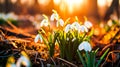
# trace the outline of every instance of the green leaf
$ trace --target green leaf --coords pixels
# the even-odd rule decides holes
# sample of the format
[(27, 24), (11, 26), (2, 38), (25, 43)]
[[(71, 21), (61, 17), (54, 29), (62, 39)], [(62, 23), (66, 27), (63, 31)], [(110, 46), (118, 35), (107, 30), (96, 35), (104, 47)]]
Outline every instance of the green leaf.
[(109, 47), (100, 58), (100, 59), (97, 64), (96, 67), (98, 67), (99, 66), (101, 62), (104, 58), (110, 49)]
[(50, 48), (47, 41), (42, 35), (42, 34), (39, 33), (39, 34), (42, 38), (45, 45), (47, 45), (48, 49), (49, 51), (50, 49)]
[(95, 51), (95, 54), (98, 52), (99, 48), (98, 47)]
[(95, 58), (96, 54), (95, 56), (95, 51), (91, 51), (93, 52), (90, 52), (90, 58), (91, 62), (90, 60), (91, 67), (95, 67)]

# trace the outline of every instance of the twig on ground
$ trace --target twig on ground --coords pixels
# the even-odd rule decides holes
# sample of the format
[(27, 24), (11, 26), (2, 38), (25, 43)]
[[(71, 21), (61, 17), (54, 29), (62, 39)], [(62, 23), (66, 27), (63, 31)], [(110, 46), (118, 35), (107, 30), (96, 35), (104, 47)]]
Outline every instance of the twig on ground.
[(57, 57), (57, 59), (62, 61), (74, 67), (79, 67), (74, 64), (61, 58)]

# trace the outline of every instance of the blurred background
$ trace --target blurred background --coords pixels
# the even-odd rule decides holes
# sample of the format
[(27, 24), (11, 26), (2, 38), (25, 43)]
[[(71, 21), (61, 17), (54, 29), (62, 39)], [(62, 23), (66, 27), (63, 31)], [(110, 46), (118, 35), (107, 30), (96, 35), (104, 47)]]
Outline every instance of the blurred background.
[(37, 16), (42, 14), (51, 15), (52, 11), (52, 9), (55, 9), (64, 20), (68, 18), (69, 17), (71, 17), (78, 16), (81, 21), (84, 20), (83, 17), (84, 16), (88, 17), (88, 19), (93, 20), (107, 20), (109, 19), (111, 14), (114, 14), (114, 16), (117, 20), (119, 18), (120, 14), (119, 15), (120, 7), (120, 1), (118, 0), (0, 0), (0, 12), (3, 13), (7, 14), (8, 13), (14, 13), (18, 15), (28, 15)]

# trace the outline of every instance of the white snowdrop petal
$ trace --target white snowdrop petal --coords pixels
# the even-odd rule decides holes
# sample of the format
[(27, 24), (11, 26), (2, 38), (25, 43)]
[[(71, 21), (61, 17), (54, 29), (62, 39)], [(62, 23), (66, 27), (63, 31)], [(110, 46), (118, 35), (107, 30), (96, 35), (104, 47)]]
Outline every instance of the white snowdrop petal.
[(81, 32), (88, 32), (87, 26), (86, 28), (84, 25), (81, 25), (79, 29), (80, 29)]
[(85, 21), (84, 25), (88, 28), (91, 28), (92, 27), (92, 23), (89, 21)]
[(64, 21), (61, 19), (59, 19), (56, 24), (57, 28), (59, 26), (63, 26), (64, 25)]
[(61, 19), (59, 20), (60, 26), (63, 26), (64, 25), (64, 21)]
[(89, 43), (87, 43), (89, 42), (83, 43), (87, 45), (84, 45), (85, 49), (85, 51), (91, 51), (91, 47)]
[(81, 50), (89, 51), (89, 53), (92, 49), (90, 43), (86, 41), (83, 41), (78, 47), (78, 48), (81, 52)]
[(56, 20), (54, 19), (58, 20), (59, 16), (57, 15), (59, 14), (53, 13), (50, 18), (51, 22), (52, 21)]
[(37, 34), (34, 40), (34, 41), (36, 44), (39, 40), (39, 38), (42, 43), (43, 41), (42, 36), (38, 34)]
[(84, 27), (82, 25), (80, 28), (81, 33), (82, 32), (84, 32)]
[(42, 36), (40, 34), (40, 41), (43, 42)]
[(80, 26), (81, 25), (77, 22), (73, 22), (75, 23), (72, 23), (73, 28), (76, 28), (74, 29), (79, 30)]
[(84, 25), (85, 31), (86, 32), (88, 32), (88, 30)]
[(28, 58), (24, 56), (21, 56), (18, 60), (16, 64), (16, 67), (20, 67), (21, 65), (22, 62), (26, 67), (28, 67), (30, 66), (30, 62)]
[(59, 19), (59, 15), (56, 13), (55, 15), (55, 19), (58, 20)]
[(46, 26), (50, 25), (49, 24), (47, 19), (43, 19), (40, 24), (41, 27)]
[(35, 43), (37, 43), (40, 37), (39, 34), (37, 34), (34, 40)]
[(75, 36), (72, 40), (72, 42), (76, 40)]
[(84, 46), (80, 44), (78, 47), (78, 48), (80, 51), (84, 49)]
[(45, 20), (44, 26), (48, 26), (49, 24), (48, 25), (48, 20)]
[(50, 18), (51, 21), (54, 21), (55, 17), (55, 14), (53, 13)]
[(45, 20), (43, 19), (40, 24), (41, 27), (43, 27)]
[(66, 33), (71, 29), (71, 25), (69, 24), (68, 23), (64, 30)]

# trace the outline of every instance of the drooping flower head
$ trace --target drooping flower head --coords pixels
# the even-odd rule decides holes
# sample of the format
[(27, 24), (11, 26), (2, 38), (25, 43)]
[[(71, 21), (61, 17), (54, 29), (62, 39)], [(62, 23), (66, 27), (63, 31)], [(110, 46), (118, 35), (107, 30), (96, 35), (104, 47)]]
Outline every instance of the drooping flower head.
[(86, 41), (83, 41), (78, 47), (78, 48), (81, 52), (81, 50), (89, 51), (89, 53), (92, 49), (90, 43)]
[(41, 27), (50, 25), (48, 19), (49, 18), (45, 15), (43, 15), (44, 19), (41, 21), (40, 25)]
[(67, 24), (64, 30), (67, 34), (72, 28), (71, 24)]
[(61, 19), (60, 18), (57, 22), (56, 26), (58, 27), (59, 26), (64, 26), (64, 21)]
[(59, 15), (58, 15), (57, 11), (53, 10), (52, 9), (53, 13), (50, 18), (51, 21), (58, 20), (59, 19)]
[(74, 27), (72, 28), (79, 31), (80, 27), (80, 24), (78, 22), (74, 22), (74, 24), (73, 22), (71, 26)]
[(30, 67), (31, 64), (29, 59), (27, 55), (23, 50), (21, 53), (22, 54), (20, 58), (18, 60), (16, 64), (16, 67), (21, 67), (21, 63), (22, 64), (26, 67)]
[(86, 26), (82, 25), (81, 25), (79, 29), (81, 32), (88, 32), (88, 30)]
[(92, 27), (92, 23), (89, 21), (85, 21), (84, 24), (88, 29)]
[(39, 34), (37, 34), (34, 40), (35, 44), (36, 43), (40, 40), (40, 42), (43, 42), (42, 36)]

